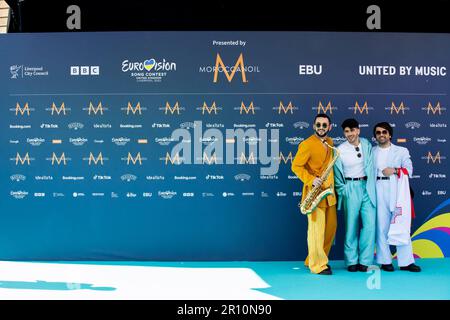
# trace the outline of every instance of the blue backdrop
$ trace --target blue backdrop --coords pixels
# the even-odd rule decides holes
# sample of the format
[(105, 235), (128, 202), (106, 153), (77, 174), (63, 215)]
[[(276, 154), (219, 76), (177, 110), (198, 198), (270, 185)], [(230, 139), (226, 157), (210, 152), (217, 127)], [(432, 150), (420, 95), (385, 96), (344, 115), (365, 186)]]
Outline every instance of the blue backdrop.
[[(300, 214), (297, 205), (300, 199), (301, 183), (289, 169), (299, 143), (312, 134), (311, 121), (319, 111), (329, 114), (336, 126), (331, 133), (337, 145), (344, 140), (340, 124), (345, 118), (354, 117), (362, 124), (361, 135), (372, 139), (373, 124), (388, 120), (394, 127), (394, 143), (409, 147), (414, 167), (414, 178), (411, 182), (416, 194), (415, 202), (417, 218), (412, 224), (415, 231), (431, 211), (448, 198), (448, 128), (450, 36), (443, 34), (276, 32), (116, 32), (111, 33), (16, 34), (0, 35), (0, 102), (2, 109), (0, 120), (0, 165), (0, 259), (71, 260), (75, 259), (226, 260), (303, 260), (306, 256), (306, 217)], [(192, 135), (183, 140), (191, 149), (194, 162), (194, 149), (211, 143), (194, 136), (193, 122), (200, 129), (218, 128), (224, 135), (227, 129), (250, 128), (267, 130), (273, 144), (279, 143), (279, 150), (270, 156), (281, 164), (275, 176), (261, 176), (258, 155), (254, 154), (256, 164), (241, 164), (238, 152), (234, 164), (174, 164), (166, 156), (179, 141), (171, 141), (172, 132), (181, 127)], [(343, 258), (343, 222), (339, 213), (337, 238), (331, 253), (331, 259)], [(250, 158), (250, 146), (260, 148), (265, 141), (247, 138), (245, 156)], [(240, 67), (235, 74), (223, 72), (220, 62), (227, 67)], [(223, 142), (224, 156), (231, 144)], [(215, 81), (215, 63), (220, 67)]]

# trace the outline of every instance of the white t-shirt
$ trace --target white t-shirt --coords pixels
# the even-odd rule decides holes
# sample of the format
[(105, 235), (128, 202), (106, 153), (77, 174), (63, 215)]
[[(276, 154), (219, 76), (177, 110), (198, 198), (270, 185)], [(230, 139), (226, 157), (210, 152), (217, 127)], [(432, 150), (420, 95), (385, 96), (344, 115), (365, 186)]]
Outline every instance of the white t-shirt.
[[(359, 151), (356, 151), (356, 147), (351, 144), (347, 141), (338, 146), (338, 148), (343, 165), (344, 173), (344, 177), (353, 178), (358, 178), (366, 176), (364, 169), (364, 155), (363, 155), (361, 143), (358, 144)], [(361, 153), (361, 157), (356, 156)]]
[(385, 168), (389, 167), (389, 166), (387, 162), (389, 152), (391, 148), (391, 146), (387, 147), (389, 148), (378, 148), (378, 152), (377, 156), (375, 160), (375, 165), (377, 169), (377, 176), (381, 177), (385, 177), (384, 176), (382, 172)]

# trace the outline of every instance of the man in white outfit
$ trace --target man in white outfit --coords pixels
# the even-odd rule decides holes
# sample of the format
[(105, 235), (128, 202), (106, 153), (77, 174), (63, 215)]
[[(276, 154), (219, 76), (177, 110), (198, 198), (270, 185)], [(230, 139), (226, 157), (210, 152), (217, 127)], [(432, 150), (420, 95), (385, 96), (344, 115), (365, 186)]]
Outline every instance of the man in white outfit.
[[(391, 272), (395, 270), (392, 264), (392, 256), (388, 240), (388, 235), (392, 216), (395, 210), (397, 198), (397, 173), (399, 168), (405, 168), (411, 178), (413, 170), (412, 163), (408, 149), (392, 144), (391, 141), (393, 134), (393, 130), (389, 123), (382, 122), (375, 125), (373, 132), (378, 144), (373, 149), (374, 163), (377, 179), (376, 183), (377, 203), (377, 224), (376, 247), (376, 262), (381, 265), (382, 270)], [(415, 264), (412, 248), (411, 239), (409, 238), (408, 244), (396, 246), (398, 263), (400, 270), (415, 272), (421, 272), (420, 267)]]

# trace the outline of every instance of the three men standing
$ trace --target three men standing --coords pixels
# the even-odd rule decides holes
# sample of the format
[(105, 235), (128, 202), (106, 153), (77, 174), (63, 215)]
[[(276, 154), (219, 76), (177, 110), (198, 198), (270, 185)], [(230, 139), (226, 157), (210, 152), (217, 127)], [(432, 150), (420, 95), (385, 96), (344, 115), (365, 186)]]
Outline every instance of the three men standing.
[[(325, 144), (333, 146), (333, 141), (328, 135), (331, 129), (331, 119), (325, 114), (318, 114), (314, 120), (314, 134), (302, 142), (292, 163), (292, 170), (303, 183), (302, 203), (313, 186), (319, 186), (323, 189), (334, 187), (338, 197), (337, 201), (334, 193), (321, 200), (308, 217), (308, 255), (304, 264), (309, 267), (312, 273), (328, 275), (333, 274), (327, 260), (335, 236), (337, 224), (336, 207), (344, 209), (345, 233), (344, 252), (347, 269), (351, 272), (360, 271), (365, 272), (373, 263), (376, 243), (376, 261), (384, 271), (394, 271), (389, 243), (389, 231), (400, 198), (409, 199), (410, 195), (398, 190), (398, 178), (403, 172), (411, 177), (413, 168), (408, 149), (391, 144), (393, 129), (387, 122), (377, 123), (373, 132), (379, 146), (373, 147), (367, 139), (359, 137), (360, 131), (358, 122), (354, 119), (347, 119), (341, 125), (347, 141), (338, 146), (339, 156), (325, 182), (320, 178), (333, 157), (333, 150)], [(397, 245), (397, 256), (400, 269), (413, 272), (421, 271), (420, 267), (414, 264), (414, 260), (409, 230), (405, 230), (405, 244)]]

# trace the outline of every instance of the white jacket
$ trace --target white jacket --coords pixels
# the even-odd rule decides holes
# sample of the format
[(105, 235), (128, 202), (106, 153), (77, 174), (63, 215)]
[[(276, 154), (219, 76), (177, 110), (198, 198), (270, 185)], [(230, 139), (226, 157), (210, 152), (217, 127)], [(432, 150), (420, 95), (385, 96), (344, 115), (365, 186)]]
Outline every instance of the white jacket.
[[(413, 173), (413, 168), (412, 163), (408, 149), (392, 144), (388, 156), (387, 163), (388, 167), (397, 168), (406, 168), (410, 178)], [(375, 190), (378, 192), (389, 192), (391, 196), (389, 206), (391, 212), (394, 212), (397, 200), (397, 189), (398, 179), (396, 175), (391, 175), (390, 178), (389, 189), (379, 190)], [(377, 159), (377, 155), (379, 151), (380, 147), (376, 145), (373, 149), (373, 155), (374, 159)], [(376, 168), (374, 168), (376, 175)]]

